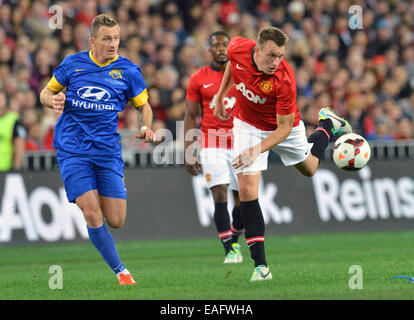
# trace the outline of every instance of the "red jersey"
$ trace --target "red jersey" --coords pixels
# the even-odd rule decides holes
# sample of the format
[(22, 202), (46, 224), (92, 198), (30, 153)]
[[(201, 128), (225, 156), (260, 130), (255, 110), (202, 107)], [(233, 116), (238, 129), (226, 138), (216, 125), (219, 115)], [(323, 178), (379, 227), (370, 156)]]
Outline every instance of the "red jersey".
[[(204, 67), (194, 73), (189, 80), (186, 99), (195, 102), (199, 102), (201, 105), (201, 117), (200, 126), (204, 136), (204, 141), (201, 142), (202, 148), (210, 147), (213, 148), (223, 148), (232, 149), (232, 139), (233, 117), (223, 122), (214, 115), (214, 111), (216, 95), (220, 87), (224, 72), (217, 68), (212, 64)], [(234, 106), (236, 101), (235, 93), (235, 88), (231, 88), (224, 100), (224, 104), (227, 112), (230, 113)]]
[(296, 82), (294, 72), (284, 58), (273, 75), (267, 75), (257, 70), (253, 59), (254, 49), (257, 43), (251, 39), (247, 39), (240, 37), (233, 37), (230, 42), (227, 51), (231, 66), (231, 70), (236, 90), (236, 106), (234, 116), (264, 131), (274, 131), (277, 127), (277, 122), (276, 115), (287, 115), (295, 112), (294, 126), (299, 125), (300, 117), (298, 107), (296, 101)]

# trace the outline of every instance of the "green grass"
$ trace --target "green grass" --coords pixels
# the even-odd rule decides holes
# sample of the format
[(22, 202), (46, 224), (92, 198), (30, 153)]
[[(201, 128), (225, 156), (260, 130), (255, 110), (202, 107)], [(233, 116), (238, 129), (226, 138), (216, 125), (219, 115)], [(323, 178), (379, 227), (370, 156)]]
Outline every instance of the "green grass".
[[(200, 239), (117, 242), (117, 247), (123, 261), (138, 282), (137, 286), (119, 286), (115, 277), (90, 243), (59, 245), (36, 245), (0, 248), (0, 299), (39, 299), (43, 300), (68, 299), (185, 299), (232, 299), (242, 300), (249, 299), (414, 299), (414, 284), (402, 279), (390, 279), (394, 276), (403, 275), (414, 276), (413, 232), (390, 232), (386, 233), (360, 233), (281, 236), (266, 236), (267, 260), (273, 274), (273, 280), (256, 283), (248, 282), (254, 267), (243, 238), (241, 242), (244, 263), (236, 265), (223, 265), (224, 252), (217, 238)], [(50, 265), (61, 265), (63, 272), (63, 290), (53, 290), (49, 288), (49, 269)], [(351, 265), (360, 265), (363, 270), (363, 290), (351, 290), (348, 285), (351, 275), (348, 271)]]

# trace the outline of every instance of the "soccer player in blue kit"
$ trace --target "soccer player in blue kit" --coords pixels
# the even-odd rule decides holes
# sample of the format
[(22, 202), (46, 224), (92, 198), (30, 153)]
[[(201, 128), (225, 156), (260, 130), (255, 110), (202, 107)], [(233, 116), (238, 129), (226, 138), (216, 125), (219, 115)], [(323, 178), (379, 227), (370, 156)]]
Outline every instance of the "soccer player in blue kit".
[(82, 211), (86, 222), (90, 240), (116, 275), (120, 285), (137, 284), (132, 276), (122, 263), (116, 249), (114, 239), (103, 223), (105, 218), (107, 223), (114, 228), (122, 228), (126, 218), (126, 201), (127, 193), (124, 181), (124, 164), (121, 152), (121, 139), (118, 133), (118, 115), (129, 101), (139, 112), (140, 130), (136, 137), (151, 143), (159, 143), (160, 141), (151, 129), (152, 121), (152, 111), (148, 101), (148, 93), (139, 67), (127, 59), (117, 55), (120, 39), (120, 28), (116, 21), (107, 15), (102, 14), (95, 17), (92, 23), (90, 40), (91, 50), (67, 56), (60, 65), (55, 68), (52, 79), (40, 94), (41, 103), (61, 114), (56, 124), (53, 144), (56, 149), (59, 168), (67, 195), (68, 201), (76, 203)]

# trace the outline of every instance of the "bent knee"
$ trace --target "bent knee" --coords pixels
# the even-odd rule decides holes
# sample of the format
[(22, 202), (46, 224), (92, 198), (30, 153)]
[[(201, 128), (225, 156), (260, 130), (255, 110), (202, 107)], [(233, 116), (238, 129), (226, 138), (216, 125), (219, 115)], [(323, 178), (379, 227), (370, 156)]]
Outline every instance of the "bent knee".
[(83, 211), (84, 218), (88, 225), (92, 227), (99, 227), (103, 222), (102, 214), (100, 210), (95, 208), (85, 208)]
[(312, 177), (316, 172), (316, 170), (304, 170), (299, 172), (303, 173), (301, 174), (307, 177)]
[(109, 226), (112, 226), (110, 227), (118, 229), (120, 228), (124, 225), (126, 218), (127, 217), (112, 217), (108, 218), (107, 216), (106, 220)]

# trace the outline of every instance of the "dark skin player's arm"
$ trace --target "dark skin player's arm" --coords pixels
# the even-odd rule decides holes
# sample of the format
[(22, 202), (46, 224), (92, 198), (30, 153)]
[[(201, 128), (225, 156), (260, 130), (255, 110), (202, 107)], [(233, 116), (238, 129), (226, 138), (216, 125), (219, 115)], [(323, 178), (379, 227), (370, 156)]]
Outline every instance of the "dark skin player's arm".
[(186, 167), (190, 174), (194, 175), (198, 175), (200, 173), (201, 169), (200, 165), (197, 160), (193, 153), (191, 146), (196, 140), (196, 137), (193, 137), (191, 140), (186, 138), (187, 133), (191, 130), (196, 129), (196, 118), (198, 114), (199, 103), (187, 99), (185, 103), (186, 109), (185, 108), (184, 125), (184, 130), (185, 162)]

